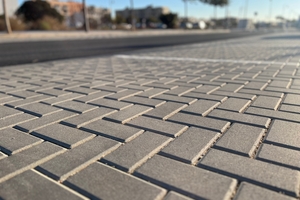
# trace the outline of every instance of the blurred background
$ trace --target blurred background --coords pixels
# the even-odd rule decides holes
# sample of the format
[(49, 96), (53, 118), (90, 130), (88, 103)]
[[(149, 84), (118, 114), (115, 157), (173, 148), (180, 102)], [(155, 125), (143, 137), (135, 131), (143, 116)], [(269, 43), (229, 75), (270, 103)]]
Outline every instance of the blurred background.
[(17, 31), (27, 31), (40, 30), (47, 31), (112, 30), (130, 30), (159, 29), (234, 29), (243, 30), (272, 29), (279, 29), (300, 28), (300, 23), (299, 14), (297, 9), (300, 5), (300, 0), (142, 0), (52, 0), (0, 0), (0, 31), (6, 32)]

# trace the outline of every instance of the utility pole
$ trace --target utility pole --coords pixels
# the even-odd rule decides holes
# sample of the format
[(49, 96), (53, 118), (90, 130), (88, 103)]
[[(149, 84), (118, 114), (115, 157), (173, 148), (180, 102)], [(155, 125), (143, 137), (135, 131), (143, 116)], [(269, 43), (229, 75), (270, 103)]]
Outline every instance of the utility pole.
[(271, 13), (269, 13), (270, 17), (270, 24), (272, 20), (272, 0), (270, 0), (270, 8), (269, 12)]
[(247, 19), (248, 3), (248, 0), (245, 0), (245, 4), (244, 13), (244, 18)]
[(184, 0), (185, 6), (185, 21), (188, 22), (188, 4), (187, 0)]
[(90, 31), (90, 29), (88, 17), (87, 9), (85, 0), (83, 0), (83, 13), (84, 17), (85, 31), (88, 32)]
[(131, 6), (131, 22), (133, 32), (135, 30), (135, 26), (134, 11), (134, 5), (133, 0), (130, 0)]
[(12, 29), (11, 28), (8, 14), (6, 4), (6, 0), (1, 1), (3, 2), (3, 8), (5, 21), (6, 29), (7, 33), (10, 34), (12, 33)]

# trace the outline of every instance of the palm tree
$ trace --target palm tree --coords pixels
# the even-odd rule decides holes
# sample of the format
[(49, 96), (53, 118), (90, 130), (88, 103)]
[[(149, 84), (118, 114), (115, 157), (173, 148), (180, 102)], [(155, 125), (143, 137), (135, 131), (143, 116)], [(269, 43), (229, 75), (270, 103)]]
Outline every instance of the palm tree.
[(6, 4), (6, 0), (1, 1), (3, 2), (3, 7), (5, 22), (6, 26), (6, 30), (9, 35), (10, 33), (11, 35), (12, 31), (10, 24), (9, 17), (7, 11)]

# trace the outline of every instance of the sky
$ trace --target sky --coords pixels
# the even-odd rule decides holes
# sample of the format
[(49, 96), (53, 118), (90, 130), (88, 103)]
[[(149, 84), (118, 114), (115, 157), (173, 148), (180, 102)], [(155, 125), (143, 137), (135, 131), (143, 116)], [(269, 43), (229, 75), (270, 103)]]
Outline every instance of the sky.
[[(228, 8), (229, 16), (243, 18), (245, 17), (245, 13), (246, 3), (248, 1), (247, 18), (251, 18), (254, 20), (264, 21), (275, 20), (276, 16), (280, 15), (290, 19), (297, 19), (300, 15), (300, 11), (297, 9), (300, 8), (300, 0), (234, 0), (230, 0), (230, 4)], [(169, 8), (173, 12), (179, 14), (182, 18), (184, 15), (184, 4), (182, 0), (134, 0), (134, 8), (142, 8), (151, 5), (156, 7), (159, 6), (164, 6)], [(192, 17), (206, 19), (212, 18), (214, 15), (214, 7), (199, 2), (195, 3), (189, 2), (188, 5), (188, 17)], [(93, 5), (101, 7), (106, 7), (112, 9), (113, 13), (117, 10), (123, 9), (130, 6), (130, 0), (86, 0), (88, 5)], [(226, 12), (226, 8), (217, 8), (217, 17), (224, 17)], [(272, 15), (270, 15), (270, 5), (272, 5)], [(26, 0), (19, 0), (20, 4)], [(75, 1), (81, 2), (81, 0), (72, 0)], [(258, 15), (254, 16), (255, 11)]]

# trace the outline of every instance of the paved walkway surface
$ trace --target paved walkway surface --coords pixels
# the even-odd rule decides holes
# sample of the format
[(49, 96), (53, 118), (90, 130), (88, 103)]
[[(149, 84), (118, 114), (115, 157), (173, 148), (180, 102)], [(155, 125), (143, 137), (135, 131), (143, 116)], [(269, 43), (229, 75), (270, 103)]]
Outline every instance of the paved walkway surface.
[(0, 68), (0, 199), (134, 199), (163, 199), (167, 200), (192, 199), (271, 199), (299, 199), (300, 141), (300, 73), (299, 68), (300, 50), (299, 33), (282, 35), (272, 35), (225, 41), (157, 49), (156, 51), (96, 58), (68, 60)]
[(185, 30), (181, 29), (173, 30), (168, 29), (164, 30), (138, 30), (134, 31), (128, 30), (111, 30), (91, 31), (87, 33), (83, 31), (30, 31), (14, 32), (9, 35), (0, 31), (0, 43), (17, 42), (37, 41), (68, 40), (76, 40), (80, 39), (84, 40), (89, 39), (95, 39), (118, 38), (138, 37), (151, 36), (174, 35), (204, 34), (225, 33), (229, 33), (232, 31), (223, 29), (217, 30)]

